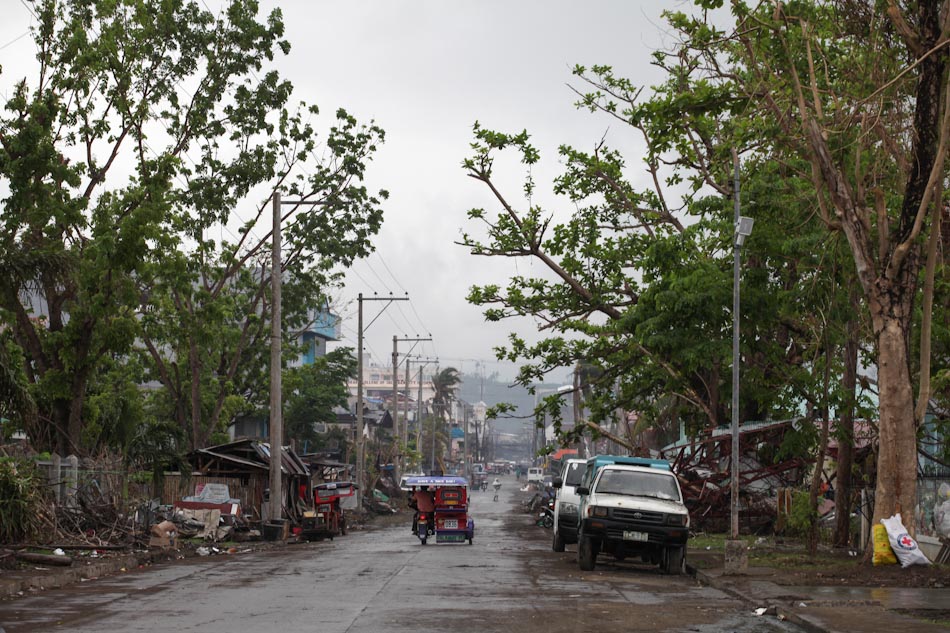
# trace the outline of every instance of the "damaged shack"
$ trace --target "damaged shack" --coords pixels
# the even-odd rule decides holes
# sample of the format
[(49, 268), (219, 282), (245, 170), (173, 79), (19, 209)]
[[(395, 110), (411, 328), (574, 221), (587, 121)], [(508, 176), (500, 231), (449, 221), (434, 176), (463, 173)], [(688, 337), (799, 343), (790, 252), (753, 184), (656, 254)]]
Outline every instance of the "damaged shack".
[[(182, 499), (180, 486), (166, 486), (163, 502), (185, 508), (202, 509), (209, 503), (221, 510), (237, 512), (251, 522), (260, 521), (263, 515), (262, 508), (267, 499), (271, 453), (270, 444), (250, 439), (243, 439), (224, 444), (195, 450), (187, 456), (193, 468), (188, 487), (194, 491), (194, 497), (199, 496), (208, 484), (222, 484), (226, 486), (231, 499), (203, 499), (191, 498), (187, 501)], [(303, 509), (301, 507), (301, 491), (305, 497), (310, 488), (310, 470), (291, 448), (284, 446), (280, 453), (282, 480), (282, 500), (283, 515), (293, 523), (299, 523)], [(240, 507), (232, 508), (235, 503)]]

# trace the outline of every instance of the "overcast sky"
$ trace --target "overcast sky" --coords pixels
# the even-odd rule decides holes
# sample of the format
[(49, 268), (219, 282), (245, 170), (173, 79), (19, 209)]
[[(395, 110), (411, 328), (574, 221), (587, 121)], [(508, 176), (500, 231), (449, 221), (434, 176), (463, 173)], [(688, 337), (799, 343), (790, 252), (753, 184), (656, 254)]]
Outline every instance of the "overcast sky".
[[(281, 3), (292, 51), (278, 62), (278, 70), (296, 85), (295, 98), (318, 104), (327, 120), (341, 106), (363, 122), (372, 119), (386, 131), (386, 141), (368, 170), (368, 187), (389, 190), (383, 229), (376, 240), (377, 253), (351, 268), (336, 307), (344, 318), (342, 343), (356, 347), (356, 294), (409, 294), (410, 302), (394, 303), (366, 332), (366, 347), (376, 360), (389, 364), (393, 336), (433, 336), (414, 351), (466, 372), (497, 371), (506, 379), (514, 375), (514, 367), (497, 364), (492, 350), (513, 329), (533, 339), (531, 321), (490, 324), (464, 299), (472, 284), (503, 283), (513, 273), (529, 274), (540, 269), (531, 263), (476, 258), (456, 244), (463, 230), (477, 229), (466, 222), (466, 211), (475, 206), (495, 210), (484, 186), (467, 177), (459, 164), (468, 153), (472, 124), (477, 120), (490, 129), (515, 132), (527, 128), (541, 152), (543, 163), (532, 172), (539, 185), (538, 201), (566, 210), (566, 203), (548, 196), (550, 178), (557, 173), (557, 146), (565, 142), (587, 151), (606, 134), (612, 145), (627, 149), (633, 172), (640, 171), (635, 134), (613, 121), (575, 109), (570, 70), (576, 64), (606, 64), (640, 84), (656, 83), (661, 77), (650, 64), (650, 51), (671, 45), (660, 13), (666, 8), (690, 8), (680, 0), (499, 1), (291, 0)], [(6, 88), (18, 56), (33, 56), (33, 45), (26, 33), (32, 19), (24, 0), (0, 0), (4, 17), (0, 29), (0, 55)], [(523, 171), (514, 163), (504, 183), (516, 203)], [(372, 320), (382, 303), (365, 303), (364, 322)], [(279, 3), (266, 0), (262, 2), (263, 13)], [(207, 0), (207, 7), (221, 6), (217, 0)], [(407, 352), (411, 344), (400, 343), (400, 351)]]

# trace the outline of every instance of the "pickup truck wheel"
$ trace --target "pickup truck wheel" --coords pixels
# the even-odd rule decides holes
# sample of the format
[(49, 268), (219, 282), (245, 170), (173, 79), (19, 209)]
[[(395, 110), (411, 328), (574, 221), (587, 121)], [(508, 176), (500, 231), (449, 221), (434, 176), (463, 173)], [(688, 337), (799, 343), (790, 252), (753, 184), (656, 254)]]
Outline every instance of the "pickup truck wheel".
[(559, 532), (556, 530), (554, 530), (552, 546), (552, 550), (555, 552), (565, 552), (565, 543)]
[(580, 535), (578, 543), (578, 560), (579, 568), (584, 571), (592, 571), (595, 567), (596, 553), (594, 544), (591, 538), (583, 535)]
[(661, 559), (661, 571), (668, 574), (677, 575), (684, 573), (685, 569), (685, 547), (668, 547), (664, 549)]

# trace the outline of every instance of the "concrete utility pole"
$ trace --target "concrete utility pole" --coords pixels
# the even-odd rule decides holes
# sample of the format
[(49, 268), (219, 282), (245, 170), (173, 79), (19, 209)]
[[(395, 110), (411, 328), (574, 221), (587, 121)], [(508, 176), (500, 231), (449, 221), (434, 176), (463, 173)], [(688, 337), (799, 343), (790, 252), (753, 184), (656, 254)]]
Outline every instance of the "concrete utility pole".
[(463, 431), (463, 445), (464, 449), (463, 454), (463, 461), (462, 476), (467, 477), (469, 476), (471, 461), (471, 456), (469, 442), (469, 425), (468, 408), (467, 403), (462, 403)]
[[(392, 355), (393, 371), (392, 375), (393, 381), (391, 414), (392, 412), (394, 440), (399, 442), (404, 448), (408, 442), (408, 427), (407, 425), (408, 415), (401, 426), (399, 425), (397, 400), (398, 396), (397, 384), (398, 372), (398, 342), (415, 342), (432, 341), (431, 336), (424, 338), (398, 338), (395, 334), (393, 337), (393, 350)], [(408, 391), (409, 386), (408, 377), (408, 362), (407, 367), (406, 390)], [(401, 476), (401, 464), (400, 471), (396, 474)]]
[[(435, 402), (433, 398), (433, 420), (431, 432), (431, 444), (430, 467), (430, 475), (435, 475), (435, 462), (436, 440), (435, 436), (436, 434), (436, 421), (442, 422), (439, 418), (441, 417), (441, 410), (438, 415), (435, 415)], [(437, 364), (436, 371), (436, 375), (439, 372)]]
[(266, 520), (282, 519), (283, 500), (281, 460), (283, 443), (281, 353), (282, 338), (281, 315), (281, 237), (282, 205), (300, 206), (318, 204), (302, 200), (282, 200), (280, 192), (276, 190), (272, 197), (272, 255), (271, 286), (272, 291), (270, 353), (270, 404), (269, 427), (270, 458), (269, 469), (270, 500), (268, 504)]
[[(408, 425), (409, 403), (408, 393), (410, 393), (410, 367), (411, 361), (407, 355), (405, 366), (405, 392), (403, 412), (403, 422), (404, 428), (403, 439), (403, 448), (408, 447)], [(405, 456), (400, 461), (400, 467), (404, 469), (405, 465)]]
[[(421, 431), (422, 390), (423, 382), (423, 370), (425, 365), (438, 362), (437, 360), (425, 359), (412, 359), (407, 356), (406, 361), (406, 388), (408, 393), (410, 378), (410, 367), (413, 363), (419, 365), (418, 380), (418, 390), (416, 416), (416, 421)], [(408, 398), (404, 409), (406, 413), (404, 421), (405, 427), (405, 444), (408, 445)], [(418, 446), (418, 440), (419, 436), (417, 434), (417, 450), (421, 451), (421, 446)]]
[[(369, 328), (392, 301), (409, 301), (409, 296), (397, 297), (393, 296), (383, 297), (364, 297), (362, 293), (358, 294), (358, 341), (357, 350), (358, 360), (356, 430), (356, 435), (354, 439), (356, 446), (356, 463), (355, 482), (358, 488), (357, 493), (357, 499), (358, 507), (361, 506), (362, 501), (364, 478), (365, 460), (364, 424), (363, 415), (364, 411), (363, 390), (363, 342), (364, 330)], [(364, 329), (363, 325), (363, 301), (384, 301), (388, 302)]]

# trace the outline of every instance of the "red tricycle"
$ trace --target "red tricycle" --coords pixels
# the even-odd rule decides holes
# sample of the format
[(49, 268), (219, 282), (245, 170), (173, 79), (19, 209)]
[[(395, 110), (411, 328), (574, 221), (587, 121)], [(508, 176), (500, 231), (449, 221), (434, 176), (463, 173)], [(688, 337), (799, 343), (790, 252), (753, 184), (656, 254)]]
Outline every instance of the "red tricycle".
[(416, 509), (413, 531), (424, 546), (427, 542), (428, 537), (434, 535), (437, 543), (462, 543), (466, 541), (472, 545), (474, 530), (474, 521), (467, 515), (468, 499), (468, 482), (462, 477), (431, 476), (427, 477), (411, 477), (406, 480), (406, 486), (411, 490), (410, 505)]
[(308, 540), (325, 538), (333, 539), (335, 535), (345, 535), (347, 530), (345, 511), (343, 507), (343, 499), (355, 496), (356, 486), (351, 482), (327, 482), (313, 486), (313, 510), (309, 510), (303, 513), (302, 528), (302, 536)]

